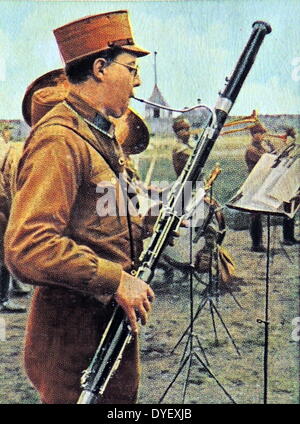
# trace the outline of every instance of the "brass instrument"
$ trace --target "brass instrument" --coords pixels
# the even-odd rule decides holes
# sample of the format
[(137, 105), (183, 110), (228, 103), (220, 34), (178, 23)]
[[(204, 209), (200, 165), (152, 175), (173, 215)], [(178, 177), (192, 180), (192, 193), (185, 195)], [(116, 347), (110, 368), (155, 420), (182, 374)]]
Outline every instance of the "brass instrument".
[(229, 127), (237, 125), (241, 125), (249, 123), (253, 124), (252, 125), (248, 125), (244, 127), (240, 128), (232, 129), (226, 131), (222, 131), (220, 135), (225, 135), (237, 132), (249, 130), (259, 124), (261, 125), (257, 115), (257, 111), (253, 110), (252, 114), (241, 119), (235, 120), (224, 124), (224, 127)]
[(294, 128), (287, 128), (284, 134), (271, 134), (266, 130), (261, 122), (258, 117), (257, 111), (254, 109), (251, 115), (245, 117), (241, 119), (235, 120), (224, 124), (224, 127), (229, 127), (239, 125), (250, 124), (252, 125), (247, 125), (240, 128), (236, 128), (227, 130), (226, 131), (222, 131), (220, 135), (227, 135), (233, 133), (245, 131), (250, 130), (256, 126), (261, 126), (265, 131), (264, 135), (264, 139), (273, 138), (277, 138), (281, 140), (285, 143), (289, 142), (288, 141), (288, 137), (296, 138), (296, 134)]
[(117, 140), (122, 146), (123, 151), (126, 155), (137, 154), (141, 153), (148, 147), (149, 141), (149, 130), (145, 122), (141, 116), (135, 111), (131, 108), (127, 108), (126, 112), (119, 118), (110, 117), (110, 121), (115, 125), (115, 135)]
[(214, 168), (211, 172), (204, 186), (204, 190), (207, 191), (209, 190), (216, 179), (221, 172), (220, 164), (218, 163), (217, 162)]

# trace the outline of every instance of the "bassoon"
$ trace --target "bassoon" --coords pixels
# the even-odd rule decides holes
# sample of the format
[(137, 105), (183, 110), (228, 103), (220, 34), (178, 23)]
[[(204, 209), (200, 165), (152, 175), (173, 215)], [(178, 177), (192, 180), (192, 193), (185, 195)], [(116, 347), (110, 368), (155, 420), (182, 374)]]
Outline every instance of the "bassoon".
[[(153, 230), (153, 234), (148, 245), (139, 258), (140, 264), (134, 275), (149, 284), (154, 272), (157, 263), (170, 235), (179, 227), (183, 216), (182, 211), (182, 199), (184, 194), (186, 200), (187, 191), (186, 186), (197, 181), (201, 173), (212, 148), (218, 136), (246, 78), (253, 64), (258, 51), (264, 39), (265, 35), (271, 32), (271, 27), (267, 22), (257, 21), (252, 24), (252, 33), (230, 77), (227, 77), (224, 89), (219, 94), (215, 107), (210, 109), (211, 115), (207, 126), (198, 139), (195, 147), (181, 174), (174, 184), (169, 194), (166, 204), (162, 206)], [(92, 404), (97, 402), (98, 398), (104, 394), (107, 384), (119, 366), (125, 348), (134, 336), (123, 309), (117, 305), (101, 339), (95, 354), (89, 366), (83, 373), (81, 380), (82, 392), (78, 400), (77, 404)]]

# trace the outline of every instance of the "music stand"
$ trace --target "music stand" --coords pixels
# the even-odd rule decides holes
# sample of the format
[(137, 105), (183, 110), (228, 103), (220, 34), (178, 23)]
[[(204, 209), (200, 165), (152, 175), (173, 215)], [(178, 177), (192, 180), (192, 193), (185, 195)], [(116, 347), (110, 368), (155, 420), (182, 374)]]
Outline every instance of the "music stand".
[[(258, 212), (267, 216), (267, 241), (266, 262), (265, 285), (265, 315), (264, 319), (257, 319), (257, 323), (263, 323), (265, 331), (264, 356), (264, 385), (263, 394), (264, 404), (268, 404), (268, 357), (269, 323), (269, 288), (270, 266), (270, 218), (272, 215), (279, 216), (286, 216), (293, 218), (300, 206), (299, 195), (300, 182), (299, 177), (300, 166), (299, 147), (295, 143), (291, 143), (278, 154), (270, 153), (263, 154), (251, 172), (246, 180), (236, 194), (227, 205), (228, 207), (246, 212)], [(284, 252), (288, 258), (287, 252), (283, 249)]]

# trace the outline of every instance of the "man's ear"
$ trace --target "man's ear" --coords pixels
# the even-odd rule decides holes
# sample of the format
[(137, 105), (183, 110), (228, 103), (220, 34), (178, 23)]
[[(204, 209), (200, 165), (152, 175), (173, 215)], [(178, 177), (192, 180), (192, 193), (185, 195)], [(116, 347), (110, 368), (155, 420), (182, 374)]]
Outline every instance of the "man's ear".
[(107, 62), (104, 58), (98, 58), (94, 61), (93, 66), (93, 74), (95, 78), (101, 81), (103, 77), (103, 75), (105, 71), (105, 66)]

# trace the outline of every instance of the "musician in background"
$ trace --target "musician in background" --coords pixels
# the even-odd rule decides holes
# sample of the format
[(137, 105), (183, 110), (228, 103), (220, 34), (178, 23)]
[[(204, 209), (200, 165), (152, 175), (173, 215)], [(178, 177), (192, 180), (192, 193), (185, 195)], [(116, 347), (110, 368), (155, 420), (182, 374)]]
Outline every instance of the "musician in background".
[[(251, 144), (246, 148), (245, 159), (249, 172), (249, 174), (264, 153), (269, 153), (275, 150), (274, 146), (267, 138), (267, 130), (259, 122), (249, 130), (250, 131), (252, 138)], [(252, 241), (252, 245), (251, 250), (255, 252), (265, 252), (266, 250), (263, 244), (263, 237), (262, 214), (258, 212), (250, 214), (250, 227), (249, 229)], [(283, 244), (288, 245), (292, 245), (299, 242), (294, 238), (294, 220), (284, 216), (283, 221)], [(289, 142), (289, 137), (295, 140), (296, 134), (294, 128), (288, 128), (282, 137), (286, 143)]]
[(172, 152), (172, 157), (174, 169), (176, 173), (177, 177), (179, 176), (193, 150), (192, 142), (191, 144), (190, 139), (191, 134), (190, 129), (190, 122), (186, 119), (181, 118), (174, 121), (172, 127), (177, 139), (177, 140)]
[[(264, 140), (267, 130), (259, 123), (258, 123), (250, 129), (250, 133), (252, 137), (251, 144), (246, 148), (245, 159), (249, 173), (250, 173), (256, 164), (264, 153), (273, 151), (274, 147), (272, 143)], [(263, 244), (263, 237), (262, 214), (257, 212), (256, 212), (250, 214), (250, 226), (249, 230), (252, 241), (252, 245), (251, 250), (254, 252), (265, 252), (266, 250)]]
[[(226, 249), (221, 246), (226, 232), (225, 218), (221, 210), (214, 213), (217, 224), (218, 230), (212, 232), (208, 228), (204, 235), (205, 245), (196, 254), (194, 266), (196, 271), (202, 273), (209, 272), (211, 264), (212, 249), (216, 249), (217, 252), (220, 283), (224, 283), (227, 284), (231, 282), (234, 275), (235, 269), (232, 259)], [(190, 140), (191, 134), (190, 122), (186, 119), (181, 118), (174, 120), (172, 127), (176, 135), (177, 141), (172, 152), (172, 156), (174, 169), (178, 177), (181, 173), (186, 163), (193, 151), (194, 147)], [(218, 202), (208, 194), (206, 194), (204, 201), (218, 210), (220, 206)]]
[[(287, 246), (291, 246), (295, 244), (300, 244), (300, 240), (296, 239), (295, 236), (295, 218), (290, 218), (284, 215), (282, 228), (283, 230), (283, 244)], [(286, 145), (287, 143), (293, 142), (296, 138), (296, 131), (293, 127), (289, 127), (285, 129), (285, 133), (282, 137)]]
[[(109, 119), (110, 115), (118, 118), (126, 112), (134, 87), (141, 85), (136, 60), (149, 53), (133, 43), (127, 12), (119, 11), (83, 18), (54, 31), (60, 51), (65, 61), (69, 90), (66, 99), (55, 106), (34, 125), (25, 145), (18, 172), (17, 187), (6, 235), (6, 264), (23, 281), (36, 285), (27, 324), (25, 348), (25, 365), (28, 376), (38, 391), (43, 403), (56, 404), (76, 403), (80, 393), (80, 377), (91, 361), (114, 308), (112, 298), (124, 309), (134, 334), (138, 331), (137, 317), (140, 316), (142, 324), (146, 323), (154, 294), (149, 285), (130, 274), (141, 252), (143, 224), (138, 214), (128, 214), (129, 193), (123, 191), (118, 176), (125, 173), (122, 151), (114, 136), (114, 126)], [(140, 370), (137, 336), (125, 349), (120, 366), (109, 382), (101, 403), (135, 403), (137, 396)], [(97, 190), (100, 184), (108, 185), (116, 193), (114, 206), (117, 213), (100, 215), (98, 205), (102, 194)]]

